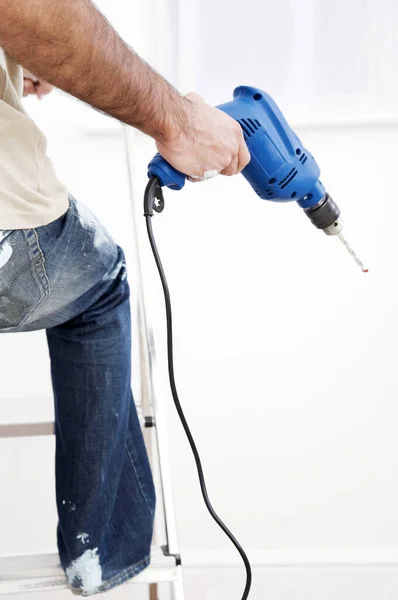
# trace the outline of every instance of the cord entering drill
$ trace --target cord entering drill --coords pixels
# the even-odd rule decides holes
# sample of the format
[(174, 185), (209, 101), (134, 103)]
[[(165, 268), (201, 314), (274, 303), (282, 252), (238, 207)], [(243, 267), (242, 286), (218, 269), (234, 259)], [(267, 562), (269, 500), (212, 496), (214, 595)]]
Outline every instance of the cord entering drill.
[(365, 267), (363, 262), (361, 261), (340, 231), (337, 235), (337, 236), (358, 265), (361, 268), (362, 272), (367, 273), (368, 269)]

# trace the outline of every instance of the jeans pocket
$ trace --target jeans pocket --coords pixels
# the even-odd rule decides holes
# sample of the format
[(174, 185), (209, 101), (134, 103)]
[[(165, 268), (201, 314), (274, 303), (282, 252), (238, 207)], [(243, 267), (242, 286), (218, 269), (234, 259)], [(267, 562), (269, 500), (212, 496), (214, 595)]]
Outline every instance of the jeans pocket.
[(45, 269), (44, 260), (35, 230), (14, 230), (0, 244), (0, 332), (14, 330), (18, 331), (27, 320), (32, 312), (50, 292), (50, 284)]

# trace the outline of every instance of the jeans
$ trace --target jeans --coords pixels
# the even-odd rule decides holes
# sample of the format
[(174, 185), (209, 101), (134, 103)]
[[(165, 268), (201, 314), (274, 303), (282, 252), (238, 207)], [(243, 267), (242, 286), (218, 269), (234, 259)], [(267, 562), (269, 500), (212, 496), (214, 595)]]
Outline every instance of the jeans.
[(155, 492), (149, 463), (131, 389), (131, 330), (129, 288), (123, 251), (114, 242), (104, 227), (86, 207), (71, 197), (68, 211), (60, 218), (48, 225), (33, 229), (0, 232), (0, 332), (23, 332), (46, 329), (50, 359), (55, 408), (56, 458), (56, 494), (58, 515), (57, 540), (60, 560), (73, 592), (86, 596), (111, 589), (137, 574), (149, 565), (155, 504)]

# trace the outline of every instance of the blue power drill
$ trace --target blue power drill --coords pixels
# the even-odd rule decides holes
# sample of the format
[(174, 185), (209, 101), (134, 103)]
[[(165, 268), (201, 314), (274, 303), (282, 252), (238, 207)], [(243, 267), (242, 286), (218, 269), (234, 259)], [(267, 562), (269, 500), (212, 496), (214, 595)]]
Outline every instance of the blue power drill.
[[(340, 220), (340, 209), (326, 191), (320, 180), (320, 170), (313, 157), (290, 127), (274, 101), (266, 92), (253, 87), (241, 86), (234, 90), (233, 101), (217, 106), (241, 125), (245, 140), (251, 155), (251, 160), (242, 173), (261, 199), (277, 202), (296, 201), (315, 226), (329, 235), (337, 235), (363, 271), (367, 270), (348, 244), (342, 234), (342, 224)], [(177, 191), (184, 187), (186, 176), (175, 169), (157, 154), (150, 163), (148, 169), (148, 176), (157, 178), (160, 185)]]

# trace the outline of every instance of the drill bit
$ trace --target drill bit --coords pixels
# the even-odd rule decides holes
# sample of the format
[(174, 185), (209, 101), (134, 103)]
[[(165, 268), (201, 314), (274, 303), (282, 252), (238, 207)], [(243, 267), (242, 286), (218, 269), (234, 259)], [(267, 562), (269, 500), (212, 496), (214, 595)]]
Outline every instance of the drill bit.
[(337, 236), (358, 265), (361, 268), (362, 272), (366, 273), (369, 271), (365, 267), (363, 263), (359, 258), (351, 247), (346, 240), (342, 233), (338, 233)]

